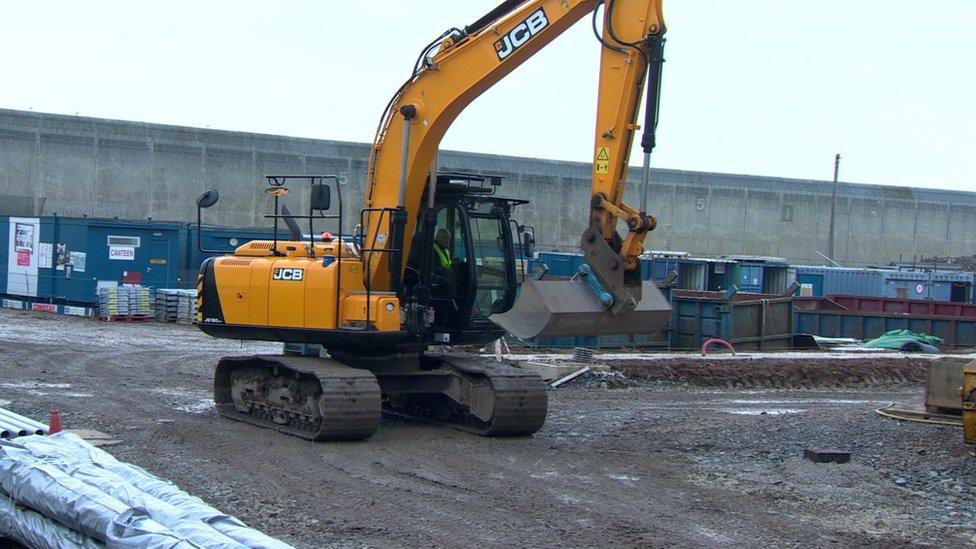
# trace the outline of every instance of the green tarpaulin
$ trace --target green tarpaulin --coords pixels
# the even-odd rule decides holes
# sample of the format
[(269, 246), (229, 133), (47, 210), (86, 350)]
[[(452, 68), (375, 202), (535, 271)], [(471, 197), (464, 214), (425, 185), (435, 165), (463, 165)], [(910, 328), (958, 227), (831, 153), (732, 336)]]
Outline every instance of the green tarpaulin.
[(932, 336), (922, 333), (916, 333), (909, 330), (892, 330), (885, 333), (879, 337), (865, 343), (863, 347), (900, 350), (907, 344), (912, 343), (919, 343), (936, 346), (943, 344), (943, 339), (936, 336)]

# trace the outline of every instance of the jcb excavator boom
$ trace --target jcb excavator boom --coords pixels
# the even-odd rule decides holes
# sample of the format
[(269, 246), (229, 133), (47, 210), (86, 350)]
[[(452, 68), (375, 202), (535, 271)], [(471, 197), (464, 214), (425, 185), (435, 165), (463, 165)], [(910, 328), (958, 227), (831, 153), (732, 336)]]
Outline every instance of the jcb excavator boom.
[[(650, 153), (653, 149), (664, 27), (661, 0), (611, 0), (605, 4), (602, 29), (597, 29), (597, 12), (602, 0), (531, 0), (506, 2), (469, 27), (449, 30), (424, 50), (411, 75), (395, 95), (383, 115), (370, 158), (365, 205), (370, 213), (366, 236), (367, 248), (392, 250), (367, 254), (367, 286), (398, 292), (418, 220), (433, 206), (436, 187), (428, 184), (436, 171), (437, 147), (448, 128), (469, 103), (583, 17), (593, 14), (593, 28), (602, 46), (589, 223), (580, 240), (592, 273), (587, 284), (566, 285), (552, 297), (558, 301), (566, 294), (592, 291), (603, 306), (591, 306), (587, 321), (575, 316), (567, 325), (532, 334), (524, 329), (527, 314), (534, 325), (539, 325), (539, 313), (529, 313), (527, 309), (553, 310), (551, 306), (520, 307), (506, 315), (495, 315), (492, 319), (520, 336), (609, 333), (647, 332), (663, 326), (667, 305), (656, 289), (650, 288), (649, 303), (640, 306), (644, 290), (639, 261), (645, 236), (657, 223), (646, 211)], [(624, 202), (628, 163), (642, 97), (650, 73), (642, 147), (645, 153), (640, 205), (637, 209)], [(644, 310), (648, 313), (629, 322), (611, 314)], [(627, 229), (624, 237), (618, 236), (616, 228), (621, 222)], [(528, 291), (525, 296), (547, 294)], [(426, 190), (428, 204), (421, 203)]]

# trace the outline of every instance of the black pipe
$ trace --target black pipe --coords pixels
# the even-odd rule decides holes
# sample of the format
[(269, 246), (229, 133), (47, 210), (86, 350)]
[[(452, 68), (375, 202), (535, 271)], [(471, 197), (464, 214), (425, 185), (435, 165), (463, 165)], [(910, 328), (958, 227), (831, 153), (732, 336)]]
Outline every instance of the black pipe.
[(281, 255), (277, 249), (278, 237), (278, 233), (279, 205), (279, 196), (274, 194), (274, 215), (273, 236), (272, 253), (275, 257)]
[(647, 96), (645, 106), (645, 119), (641, 141), (641, 145), (644, 153), (650, 153), (656, 145), (656, 129), (658, 121), (662, 70), (664, 61), (663, 53), (665, 40), (661, 35), (653, 35), (648, 38), (650, 45), (650, 55), (648, 61), (649, 65), (648, 69)]
[(388, 264), (391, 278), (390, 291), (399, 296), (402, 284), (403, 264), (404, 260), (403, 253), (403, 246), (405, 239), (405, 229), (407, 222), (408, 215), (407, 210), (403, 207), (398, 207), (391, 212), (391, 242), (393, 246)]
[(287, 205), (283, 204), (281, 207), (284, 221), (289, 230), (292, 240), (297, 241), (301, 241), (303, 236), (302, 232), (296, 221), (292, 218), (292, 214)]
[(419, 268), (418, 285), (430, 287), (431, 281), (431, 271), (433, 255), (433, 240), (434, 234), (433, 230), (436, 224), (436, 208), (427, 208), (422, 217), (422, 237), (419, 244), (422, 248), (419, 252), (421, 263)]

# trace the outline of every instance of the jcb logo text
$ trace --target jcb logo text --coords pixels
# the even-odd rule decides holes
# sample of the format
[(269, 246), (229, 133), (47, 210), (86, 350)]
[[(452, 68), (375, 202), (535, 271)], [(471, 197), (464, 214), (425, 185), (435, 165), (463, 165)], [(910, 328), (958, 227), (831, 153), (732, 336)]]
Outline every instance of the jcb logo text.
[(273, 275), (273, 280), (298, 281), (303, 280), (304, 269), (280, 268), (275, 268)]
[(500, 60), (504, 60), (516, 50), (543, 29), (548, 26), (549, 22), (543, 9), (541, 8), (534, 12), (499, 40), (494, 43), (494, 47)]

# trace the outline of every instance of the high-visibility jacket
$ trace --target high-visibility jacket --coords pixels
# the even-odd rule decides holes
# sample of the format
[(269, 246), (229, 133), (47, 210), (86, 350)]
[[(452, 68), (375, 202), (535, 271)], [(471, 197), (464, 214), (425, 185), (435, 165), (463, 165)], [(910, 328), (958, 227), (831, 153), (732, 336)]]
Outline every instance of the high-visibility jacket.
[(437, 257), (441, 267), (445, 269), (449, 269), (451, 267), (452, 263), (450, 255), (448, 251), (437, 243), (435, 242), (433, 246), (434, 251), (436, 257)]

